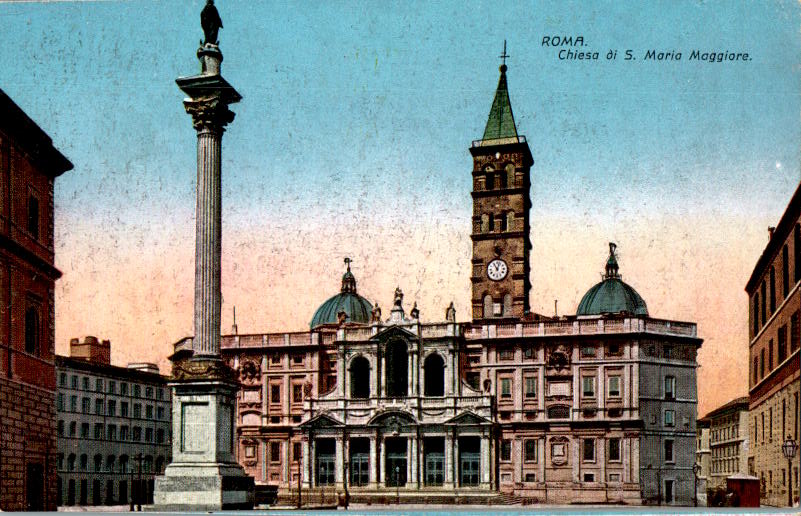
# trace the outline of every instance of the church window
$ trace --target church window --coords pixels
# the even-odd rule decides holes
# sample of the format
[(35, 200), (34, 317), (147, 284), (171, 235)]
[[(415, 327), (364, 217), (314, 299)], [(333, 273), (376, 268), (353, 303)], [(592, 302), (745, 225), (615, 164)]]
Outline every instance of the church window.
[(507, 439), (503, 439), (501, 442), (500, 461), (511, 461), (511, 441)]
[(529, 439), (524, 441), (524, 462), (537, 462), (537, 439)]
[(370, 397), (370, 365), (368, 360), (364, 356), (359, 356), (352, 359), (350, 370), (350, 384), (351, 398), (358, 399), (365, 399)]
[(610, 376), (608, 379), (608, 397), (620, 397), (620, 376)]
[(595, 396), (595, 378), (591, 376), (583, 376), (582, 379), (582, 397), (591, 397)]
[(503, 378), (500, 380), (501, 394), (501, 399), (511, 399), (512, 383), (512, 378)]
[(407, 347), (405, 343), (401, 341), (393, 341), (387, 346), (386, 367), (386, 392), (389, 397), (403, 397), (407, 395), (408, 383), (408, 364)]
[(492, 297), (488, 294), (486, 294), (483, 299), (483, 317), (488, 318), (493, 316), (493, 301)]
[(512, 316), (512, 294), (506, 293), (503, 298), (503, 316)]
[(509, 348), (505, 348), (498, 351), (498, 359), (501, 361), (509, 361), (514, 360), (514, 349)]
[(582, 449), (583, 453), (583, 462), (595, 462), (595, 442), (593, 438), (588, 438), (583, 440), (583, 445)]
[(509, 188), (513, 188), (516, 186), (515, 177), (515, 168), (513, 164), (507, 164), (505, 168), (507, 185)]
[(525, 379), (525, 398), (536, 398), (537, 394), (537, 376), (527, 376)]
[(294, 383), (292, 386), (292, 403), (303, 403), (303, 388), (302, 384), (298, 383)]
[(269, 455), (270, 462), (275, 463), (280, 462), (281, 458), (281, 442), (277, 441), (270, 441), (270, 457)]
[(621, 461), (620, 452), (620, 438), (610, 438), (608, 442), (609, 446), (608, 461)]
[(498, 187), (502, 189), (508, 188), (507, 187), (507, 175), (504, 173), (499, 173), (497, 174), (498, 180)]
[(271, 403), (280, 403), (280, 399), (281, 397), (280, 392), (281, 390), (279, 385), (277, 385), (273, 384), (272, 386), (271, 384), (271, 394), (270, 399)]
[(425, 377), (424, 392), (425, 396), (444, 396), (444, 363), (442, 357), (437, 354), (431, 354), (425, 359), (424, 366), (424, 373)]

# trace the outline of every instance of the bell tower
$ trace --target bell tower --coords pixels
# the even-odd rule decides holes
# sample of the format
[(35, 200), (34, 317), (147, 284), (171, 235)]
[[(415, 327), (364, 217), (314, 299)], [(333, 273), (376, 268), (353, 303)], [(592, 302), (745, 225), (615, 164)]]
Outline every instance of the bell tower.
[(471, 193), (473, 200), (473, 211), (471, 239), (473, 244), (472, 265), (472, 308), (473, 320), (504, 319), (520, 319), (529, 312), (530, 272), (529, 256), (531, 247), (529, 213), (531, 207), (529, 172), (533, 159), (525, 138), (517, 132), (508, 93), (506, 73), (506, 45), (504, 41), (503, 63), (500, 67), (500, 78), (484, 133), (481, 139), (472, 142), (470, 152), (473, 158), (473, 188)]

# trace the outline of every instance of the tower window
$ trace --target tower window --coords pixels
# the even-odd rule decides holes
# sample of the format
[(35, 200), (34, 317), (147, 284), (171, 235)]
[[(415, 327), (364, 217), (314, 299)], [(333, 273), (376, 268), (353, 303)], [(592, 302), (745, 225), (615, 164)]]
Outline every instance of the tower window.
[(508, 293), (503, 296), (503, 316), (512, 316), (512, 295)]
[(486, 233), (490, 231), (489, 219), (489, 215), (487, 214), (482, 214), (481, 217), (481, 231), (482, 233)]
[(498, 176), (499, 188), (503, 189), (507, 188), (507, 175), (503, 173), (499, 173)]
[(485, 190), (493, 190), (495, 187), (495, 175), (493, 169), (487, 169), (485, 176)]
[(514, 188), (515, 186), (515, 168), (513, 164), (509, 164), (505, 167), (507, 187)]
[(493, 316), (493, 301), (492, 297), (488, 294), (486, 294), (483, 299), (483, 316), (486, 318)]
[(505, 232), (507, 231), (507, 217), (502, 215), (502, 216), (498, 217), (500, 218), (500, 231)]
[(505, 222), (506, 227), (505, 230), (512, 231), (514, 230), (514, 212), (509, 210), (506, 214), (506, 224)]
[(495, 219), (494, 214), (489, 214), (488, 217), (489, 217), (488, 224), (488, 232), (492, 232), (495, 231)]

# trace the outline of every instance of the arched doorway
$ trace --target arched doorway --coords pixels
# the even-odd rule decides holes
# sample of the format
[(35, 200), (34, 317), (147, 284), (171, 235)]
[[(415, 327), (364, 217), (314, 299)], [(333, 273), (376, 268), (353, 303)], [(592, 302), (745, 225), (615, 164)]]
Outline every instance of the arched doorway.
[(424, 396), (444, 396), (444, 362), (441, 356), (436, 353), (432, 353), (424, 360)]

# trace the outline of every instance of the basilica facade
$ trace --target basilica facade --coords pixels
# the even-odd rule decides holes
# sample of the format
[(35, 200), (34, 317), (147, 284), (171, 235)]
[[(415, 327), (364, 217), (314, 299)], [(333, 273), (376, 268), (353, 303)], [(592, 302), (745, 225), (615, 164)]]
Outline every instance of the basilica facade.
[[(297, 489), (311, 495), (346, 491), (352, 500), (491, 503), (506, 501), (557, 503), (693, 504), (694, 493), (697, 351), (702, 342), (693, 323), (651, 318), (645, 300), (621, 278), (614, 243), (598, 254), (604, 272), (602, 281), (588, 290), (572, 316), (546, 317), (530, 312), (529, 250), (530, 168), (534, 163), (525, 137), (517, 133), (510, 103), (504, 64), (483, 138), (472, 142), (473, 207), (470, 317), (459, 323), (452, 303), (439, 317), (422, 319), (416, 304), (408, 313), (399, 287), (387, 312), (359, 295), (349, 259), (339, 293), (324, 302), (313, 315), (309, 331), (222, 336), (221, 354), (240, 376), (236, 418), (237, 458), (258, 484), (278, 485), (280, 495), (293, 498)], [(175, 344), (178, 355), (192, 350), (188, 339)]]

